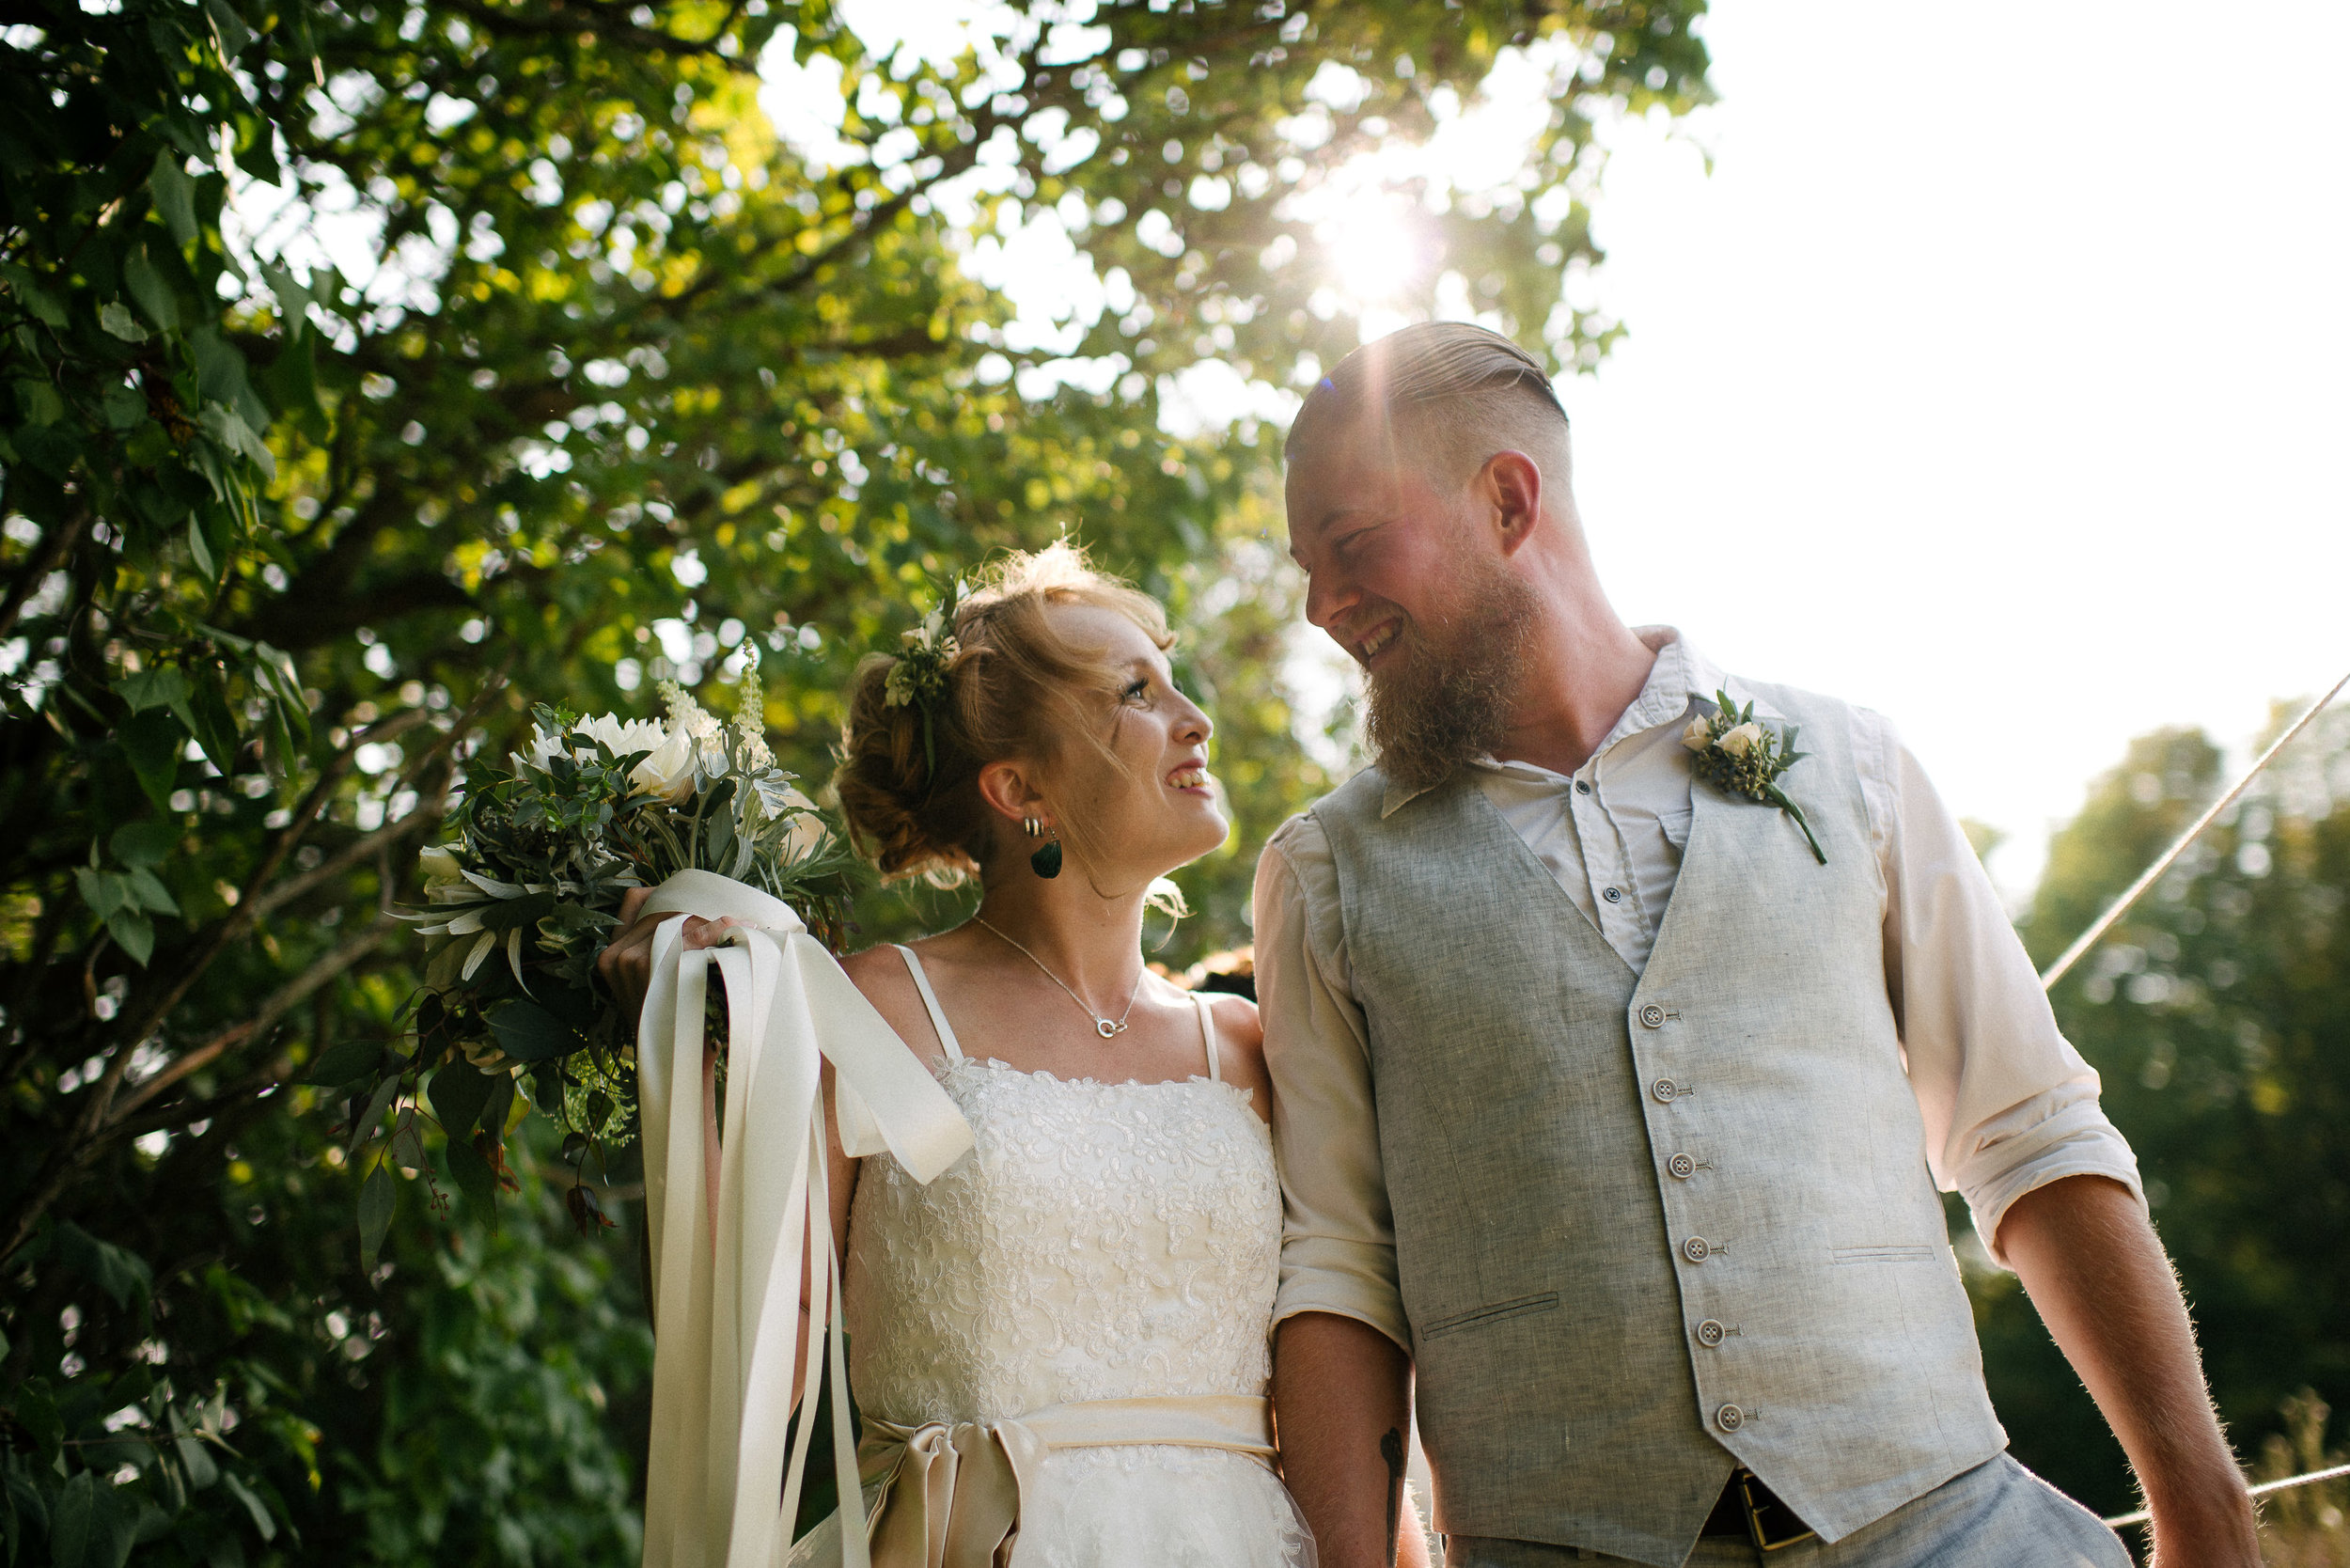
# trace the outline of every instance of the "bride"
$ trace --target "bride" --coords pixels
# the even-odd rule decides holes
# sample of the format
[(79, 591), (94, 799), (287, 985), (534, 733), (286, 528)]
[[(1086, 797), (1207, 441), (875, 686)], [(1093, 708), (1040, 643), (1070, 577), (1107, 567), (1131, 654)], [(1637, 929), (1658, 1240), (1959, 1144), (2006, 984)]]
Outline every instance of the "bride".
[[(833, 1234), (841, 1236), (852, 1386), (867, 1427), (860, 1461), (868, 1482), (889, 1476), (872, 1529), (876, 1563), (1010, 1562), (1021, 1568), (1311, 1568), (1314, 1544), (1273, 1466), (1267, 1329), (1277, 1280), (1281, 1215), (1256, 1008), (1243, 998), (1188, 994), (1145, 969), (1139, 937), (1151, 884), (1223, 843), (1229, 829), (1205, 766), (1212, 721), (1171, 683), (1164, 612), (1063, 545), (1001, 560), (942, 624), (857, 670), (836, 788), (854, 839), (886, 877), (978, 878), (984, 894), (970, 922), (908, 947), (878, 946), (845, 961), (854, 983), (942, 1083), (973, 1129), (974, 1151), (926, 1186), (884, 1154), (850, 1160), (832, 1135)], [(654, 920), (632, 923), (606, 951), (603, 969), (629, 1006), (641, 1004)], [(687, 943), (708, 945), (721, 923), (688, 920)]]

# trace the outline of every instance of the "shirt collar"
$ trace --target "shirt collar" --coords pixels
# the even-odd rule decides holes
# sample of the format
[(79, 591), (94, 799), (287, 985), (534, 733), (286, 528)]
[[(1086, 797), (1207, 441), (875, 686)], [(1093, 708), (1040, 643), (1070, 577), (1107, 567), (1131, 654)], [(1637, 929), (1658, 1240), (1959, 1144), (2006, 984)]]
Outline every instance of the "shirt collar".
[[(1633, 627), (1632, 632), (1657, 655), (1640, 692), (1618, 720), (1593, 755), (1602, 755), (1621, 742), (1664, 725), (1683, 723), (1693, 710), (1710, 713), (1716, 709), (1715, 694), (1724, 691), (1738, 701), (1754, 700), (1757, 715), (1777, 719), (1778, 715), (1697, 649), (1676, 628), (1667, 625)], [(1408, 788), (1389, 780), (1384, 789), (1381, 809), (1383, 819), (1434, 786)], [(1518, 765), (1481, 756), (1470, 765), (1497, 770)]]

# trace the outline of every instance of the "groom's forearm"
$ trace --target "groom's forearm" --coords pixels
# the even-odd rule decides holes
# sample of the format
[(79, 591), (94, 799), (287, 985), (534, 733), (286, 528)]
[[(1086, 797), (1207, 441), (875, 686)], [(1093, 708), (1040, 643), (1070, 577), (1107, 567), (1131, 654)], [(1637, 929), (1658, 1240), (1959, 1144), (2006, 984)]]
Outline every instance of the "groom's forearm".
[(1402, 1463), (1410, 1430), (1408, 1358), (1386, 1335), (1355, 1319), (1308, 1311), (1283, 1321), (1277, 1334), (1274, 1393), (1284, 1478), (1314, 1533), (1321, 1568), (1425, 1567), (1426, 1544), (1416, 1521), (1402, 1509)]
[(2044, 1321), (2113, 1429), (2135, 1469), (2152, 1512), (2155, 1564), (2209, 1568), (2255, 1568), (2260, 1561), (2251, 1502), (2209, 1402), (2190, 1320), (2170, 1262), (2136, 1198), (2117, 1183), (2093, 1175), (2055, 1181), (2014, 1200), (1999, 1227), (1998, 1240)]

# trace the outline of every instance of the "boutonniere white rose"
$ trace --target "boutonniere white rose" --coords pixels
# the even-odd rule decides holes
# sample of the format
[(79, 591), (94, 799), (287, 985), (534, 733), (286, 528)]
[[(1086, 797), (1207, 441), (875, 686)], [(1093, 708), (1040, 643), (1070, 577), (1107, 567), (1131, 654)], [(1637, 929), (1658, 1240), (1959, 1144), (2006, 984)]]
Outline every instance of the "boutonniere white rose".
[(1784, 792), (1778, 781), (1792, 766), (1809, 755), (1794, 749), (1798, 727), (1790, 724), (1775, 730), (1755, 719), (1751, 701), (1742, 709), (1723, 691), (1716, 691), (1716, 712), (1694, 715), (1684, 729), (1681, 744), (1693, 754), (1693, 773), (1735, 796), (1777, 807), (1799, 827), (1820, 864), (1827, 860), (1801, 808)]

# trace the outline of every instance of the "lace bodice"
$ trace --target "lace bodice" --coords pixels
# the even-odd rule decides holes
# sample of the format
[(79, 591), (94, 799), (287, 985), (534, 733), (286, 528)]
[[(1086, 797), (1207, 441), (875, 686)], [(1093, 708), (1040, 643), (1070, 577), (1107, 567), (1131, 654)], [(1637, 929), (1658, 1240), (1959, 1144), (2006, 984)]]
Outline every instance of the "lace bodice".
[(975, 1132), (974, 1151), (925, 1188), (885, 1154), (865, 1160), (852, 1209), (844, 1285), (854, 1391), (862, 1408), (893, 1421), (1003, 1419), (1058, 1403), (1153, 1395), (1263, 1394), (1269, 1375), (1266, 1332), (1277, 1280), (1281, 1207), (1268, 1129), (1243, 1091), (1211, 1074), (1154, 1085), (1064, 1079), (963, 1057), (943, 1027), (949, 1058), (940, 1076)]

